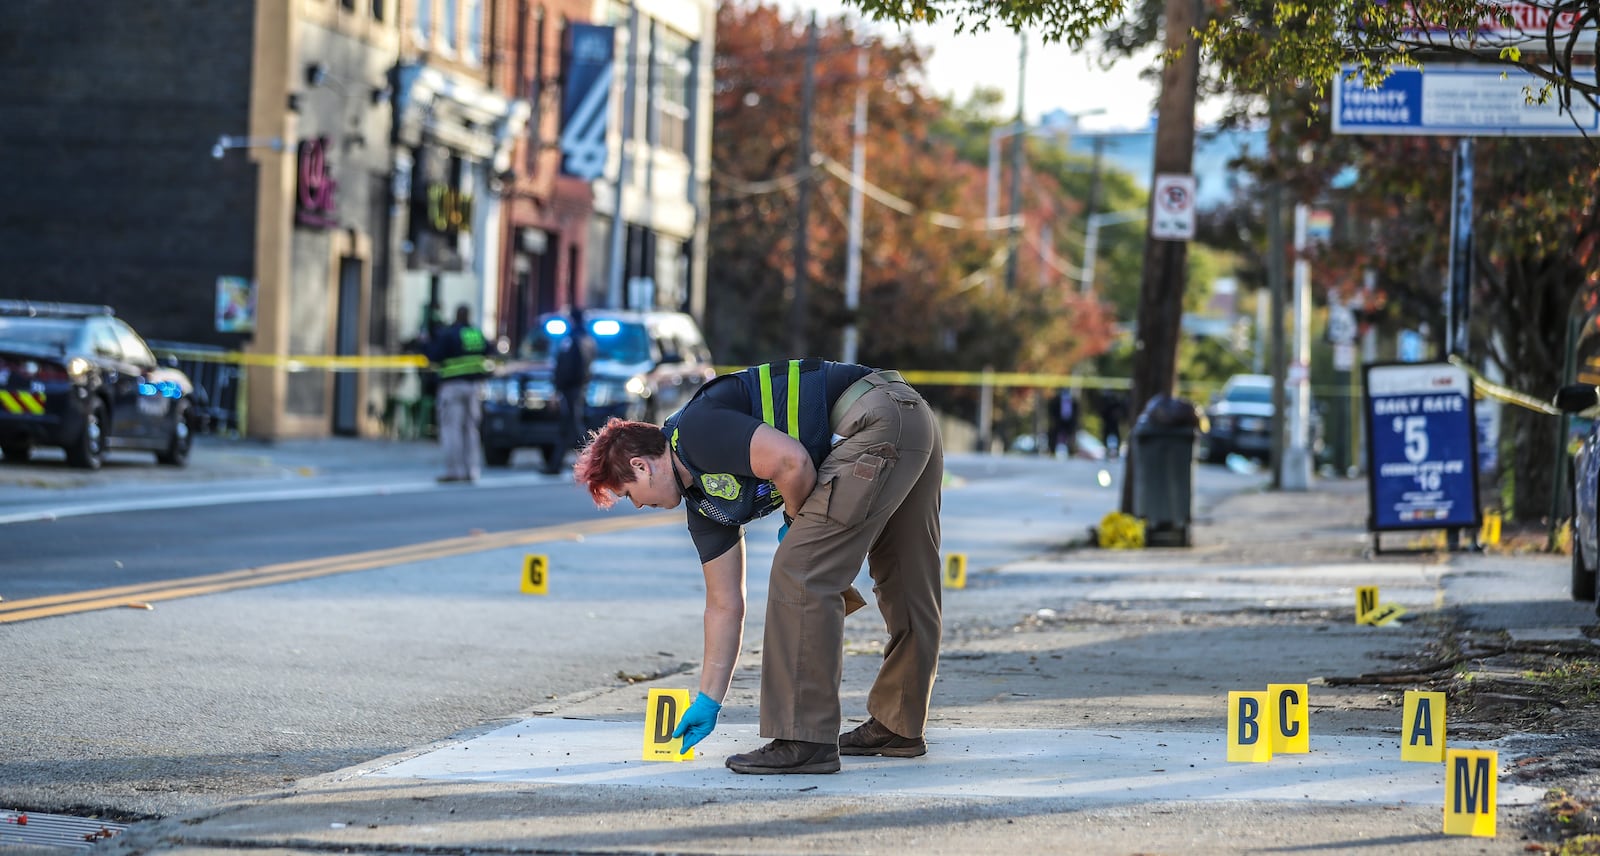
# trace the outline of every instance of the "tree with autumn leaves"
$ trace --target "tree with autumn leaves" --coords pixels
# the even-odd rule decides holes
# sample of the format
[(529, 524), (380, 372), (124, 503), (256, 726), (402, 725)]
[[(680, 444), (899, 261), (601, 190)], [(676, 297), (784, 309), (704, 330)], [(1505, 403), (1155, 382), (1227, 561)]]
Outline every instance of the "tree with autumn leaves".
[[(1264, 286), (1268, 241), (1266, 188), (1282, 187), (1287, 201), (1316, 204), (1336, 211), (1340, 225), (1329, 242), (1311, 249), (1317, 304), (1335, 294), (1342, 303), (1360, 302), (1366, 278), (1371, 275), (1376, 291), (1363, 316), (1390, 343), (1401, 329), (1425, 326), (1434, 334), (1436, 352), (1443, 355), (1451, 211), (1454, 138), (1333, 135), (1327, 89), (1346, 46), (1333, 38), (1297, 65), (1288, 61), (1315, 33), (1299, 31), (1291, 44), (1264, 43), (1257, 37), (1221, 38), (1214, 20), (1206, 38), (1208, 90), (1232, 95), (1236, 120), (1260, 120), (1270, 98), (1278, 101), (1277, 121), (1269, 126), (1270, 149), (1279, 155), (1243, 165), (1255, 172), (1260, 194), (1216, 215), (1202, 237), (1221, 244), (1241, 240), (1242, 280)], [(1475, 366), (1497, 368), (1509, 388), (1547, 399), (1562, 382), (1569, 344), (1566, 334), (1575, 304), (1600, 286), (1600, 208), (1593, 195), (1600, 178), (1592, 140), (1485, 138), (1476, 143), (1468, 362)], [(1549, 512), (1565, 462), (1554, 417), (1527, 408), (1505, 407), (1501, 430), (1501, 467), (1511, 473), (1504, 506), (1518, 521), (1538, 521)], [(1457, 49), (1421, 54), (1422, 44), (1401, 42), (1356, 61), (1366, 66), (1419, 58), (1501, 62), (1511, 59)], [(1274, 32), (1280, 9), (1237, 3), (1212, 7), (1222, 26), (1236, 28), (1253, 13), (1257, 31)], [(1160, 4), (1150, 0), (1138, 6), (1141, 16), (1108, 34), (1113, 47), (1138, 47), (1141, 33), (1150, 33)], [(1498, 18), (1484, 11), (1417, 3), (1406, 7), (1486, 21)], [(1339, 7), (1346, 14), (1360, 5), (1335, 3), (1303, 7), (1301, 11)]]
[[(1475, 207), (1468, 352), (1469, 364), (1496, 367), (1510, 388), (1547, 400), (1564, 381), (1568, 323), (1579, 297), (1600, 287), (1600, 206), (1594, 198), (1600, 172), (1592, 147), (1583, 140), (1486, 138), (1476, 142), (1474, 194)], [(1425, 325), (1434, 335), (1437, 353), (1444, 354), (1453, 138), (1331, 136), (1325, 118), (1295, 124), (1308, 162), (1291, 164), (1289, 182), (1304, 199), (1322, 201), (1338, 209), (1344, 227), (1313, 257), (1321, 294), (1338, 293), (1344, 303), (1359, 299), (1364, 276), (1370, 271), (1377, 291), (1366, 320), (1391, 337), (1403, 328)], [(1519, 521), (1537, 521), (1547, 515), (1563, 455), (1554, 416), (1510, 405), (1502, 409), (1501, 467), (1514, 472), (1505, 505)], [(1360, 177), (1347, 187), (1331, 188), (1332, 177), (1350, 169)]]
[[(753, 363), (793, 356), (789, 308), (795, 297), (799, 183), (810, 182), (804, 342), (810, 356), (838, 358), (847, 313), (844, 290), (851, 181), (861, 183), (865, 196), (861, 261), (858, 361), (871, 365), (920, 369), (1064, 373), (1109, 347), (1113, 320), (1099, 300), (1080, 294), (1078, 273), (1083, 197), (1067, 192), (1049, 171), (1030, 168), (1020, 230), (1017, 287), (1008, 291), (1003, 277), (1009, 231), (984, 227), (987, 168), (960, 156), (970, 139), (948, 121), (950, 106), (923, 93), (924, 50), (909, 41), (892, 42), (860, 32), (846, 17), (818, 23), (811, 122), (812, 164), (801, 163), (802, 83), (808, 58), (806, 24), (769, 5), (724, 2), (719, 10), (706, 330), (723, 364)], [(850, 175), (855, 97), (865, 86), (868, 118), (863, 176)], [(972, 399), (971, 389), (945, 389), (946, 404)], [(858, 54), (866, 53), (866, 77), (857, 75)]]

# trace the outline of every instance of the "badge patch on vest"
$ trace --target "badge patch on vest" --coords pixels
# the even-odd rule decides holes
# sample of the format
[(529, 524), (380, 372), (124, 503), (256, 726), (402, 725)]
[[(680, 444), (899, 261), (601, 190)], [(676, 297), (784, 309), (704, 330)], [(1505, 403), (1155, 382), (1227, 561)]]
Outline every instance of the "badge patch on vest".
[(737, 500), (740, 493), (740, 486), (737, 478), (730, 474), (705, 474), (701, 476), (702, 488), (707, 495), (729, 501)]

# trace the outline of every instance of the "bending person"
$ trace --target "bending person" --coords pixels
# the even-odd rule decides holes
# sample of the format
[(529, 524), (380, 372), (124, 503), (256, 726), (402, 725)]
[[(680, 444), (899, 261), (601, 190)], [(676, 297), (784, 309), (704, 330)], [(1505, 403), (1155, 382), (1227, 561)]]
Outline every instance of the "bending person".
[[(840, 754), (912, 757), (926, 754), (924, 735), (942, 631), (939, 517), (943, 468), (942, 440), (930, 406), (895, 372), (817, 360), (794, 360), (754, 367), (708, 382), (665, 426), (613, 419), (595, 433), (577, 460), (575, 475), (602, 509), (624, 498), (641, 507), (673, 508), (688, 501), (688, 529), (702, 561), (706, 584), (705, 647), (698, 694), (677, 728), (686, 750), (713, 732), (741, 648), (745, 602), (744, 524), (778, 510), (785, 516), (770, 574), (761, 672), (760, 735), (772, 741), (754, 751), (728, 757), (726, 764), (737, 773), (836, 773)], [(864, 602), (851, 584), (865, 559), (890, 639), (866, 705), (871, 718), (851, 732), (840, 734), (844, 618)]]

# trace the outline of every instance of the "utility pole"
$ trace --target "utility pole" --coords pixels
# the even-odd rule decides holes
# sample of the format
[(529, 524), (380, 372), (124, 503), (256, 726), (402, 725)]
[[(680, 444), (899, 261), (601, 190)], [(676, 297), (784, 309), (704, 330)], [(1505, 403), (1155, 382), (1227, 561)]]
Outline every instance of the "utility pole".
[(1274, 181), (1269, 189), (1267, 234), (1268, 238), (1267, 267), (1270, 306), (1267, 330), (1269, 337), (1273, 413), (1270, 425), (1272, 474), (1271, 485), (1275, 491), (1284, 487), (1284, 453), (1286, 445), (1286, 419), (1287, 411), (1285, 345), (1283, 319), (1286, 291), (1285, 258), (1285, 238), (1283, 226), (1285, 160), (1282, 150), (1282, 134), (1279, 98), (1274, 93), (1269, 104), (1269, 155), (1276, 167)]
[(857, 314), (859, 309), (861, 277), (861, 251), (863, 224), (863, 195), (861, 186), (864, 179), (865, 157), (864, 145), (867, 125), (867, 98), (868, 54), (865, 46), (860, 46), (857, 55), (857, 87), (855, 104), (851, 171), (854, 177), (850, 190), (848, 221), (848, 247), (846, 259), (845, 292), (845, 306), (846, 316), (843, 334), (842, 362), (855, 364), (858, 360), (858, 339)]
[(1021, 176), (1023, 167), (1026, 136), (1026, 128), (1024, 114), (1024, 99), (1027, 53), (1027, 35), (1019, 31), (1020, 45), (1016, 123), (1018, 131), (1013, 140), (1010, 191), (1010, 208), (1011, 222), (1008, 232), (1008, 251), (1006, 273), (1006, 291), (1014, 292), (1017, 285), (1017, 272), (1021, 227), (1019, 214), (1021, 205)]
[(791, 334), (791, 355), (796, 358), (803, 358), (809, 355), (807, 328), (808, 254), (808, 225), (811, 190), (812, 121), (814, 109), (815, 69), (818, 51), (818, 38), (815, 11), (808, 25), (803, 82), (800, 137), (797, 168), (801, 171), (796, 216), (794, 293), (791, 304), (790, 322)]
[(1464, 136), (1458, 140), (1453, 160), (1449, 255), (1448, 260), (1448, 288), (1446, 292), (1446, 353), (1468, 359), (1469, 352), (1470, 287), (1472, 278), (1474, 137)]
[[(1146, 238), (1132, 371), (1132, 413), (1141, 414), (1149, 400), (1159, 394), (1172, 395), (1176, 381), (1177, 353), (1186, 277), (1187, 241)], [(1193, 169), (1194, 121), (1198, 75), (1198, 44), (1192, 33), (1199, 21), (1199, 0), (1165, 0), (1165, 54), (1168, 58), (1162, 73), (1162, 88), (1159, 96), (1153, 174), (1191, 174)], [(1133, 487), (1136, 477), (1138, 443), (1134, 443), (1124, 471), (1121, 508), (1126, 513), (1133, 513)]]
[(1096, 134), (1092, 138), (1092, 147), (1093, 155), (1090, 185), (1085, 203), (1084, 218), (1092, 217), (1096, 213), (1099, 201), (1098, 199), (1101, 179), (1102, 162), (1106, 139), (1103, 135)]

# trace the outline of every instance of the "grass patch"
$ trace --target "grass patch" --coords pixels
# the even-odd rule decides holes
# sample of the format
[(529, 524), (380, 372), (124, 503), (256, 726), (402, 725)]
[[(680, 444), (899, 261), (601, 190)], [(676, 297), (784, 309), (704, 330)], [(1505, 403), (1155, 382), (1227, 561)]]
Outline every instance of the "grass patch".
[(1555, 698), (1567, 703), (1600, 704), (1600, 663), (1589, 660), (1564, 660), (1556, 663), (1548, 669), (1531, 669), (1524, 672), (1523, 677), (1539, 682)]

